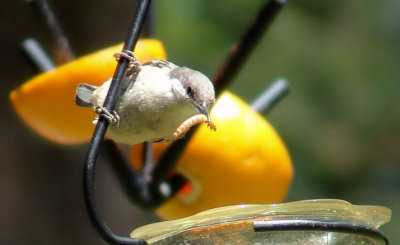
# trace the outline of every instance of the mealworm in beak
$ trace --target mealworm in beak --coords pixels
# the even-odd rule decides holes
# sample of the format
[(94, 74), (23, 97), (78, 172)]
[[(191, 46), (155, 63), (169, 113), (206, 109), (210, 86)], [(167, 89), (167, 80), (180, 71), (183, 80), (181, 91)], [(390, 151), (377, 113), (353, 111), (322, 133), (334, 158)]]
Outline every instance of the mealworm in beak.
[(178, 127), (173, 134), (174, 137), (176, 138), (187, 132), (191, 127), (197, 124), (204, 122), (206, 122), (208, 127), (215, 132), (216, 128), (215, 124), (208, 120), (207, 116), (203, 114), (198, 114), (189, 118), (179, 125)]

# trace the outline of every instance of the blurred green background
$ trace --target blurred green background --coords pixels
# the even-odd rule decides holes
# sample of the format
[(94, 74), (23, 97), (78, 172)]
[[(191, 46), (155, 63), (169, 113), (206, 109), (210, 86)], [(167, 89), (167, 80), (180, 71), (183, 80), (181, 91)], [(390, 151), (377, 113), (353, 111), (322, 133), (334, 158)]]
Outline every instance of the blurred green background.
[[(318, 198), (340, 198), (356, 204), (384, 205), (393, 210), (393, 220), (382, 228), (393, 244), (400, 240), (398, 229), (400, 225), (400, 68), (400, 2), (396, 0), (370, 0), (346, 1), (294, 0), (289, 2), (255, 50), (229, 89), (250, 102), (275, 79), (283, 77), (289, 81), (292, 89), (290, 94), (266, 116), (285, 141), (293, 159), (295, 175), (287, 201)], [(85, 212), (81, 189), (82, 160), (88, 145), (62, 146), (53, 144), (41, 138), (25, 126), (12, 109), (8, 99), (9, 92), (36, 74), (26, 61), (20, 51), (21, 41), (27, 37), (37, 38), (50, 53), (55, 41), (29, 6), (21, 1), (1, 1), (0, 48), (1, 109), (0, 174), (0, 244), (100, 244), (101, 240), (94, 231)], [(171, 61), (197, 69), (211, 76), (216, 72), (232, 45), (241, 35), (264, 1), (249, 1), (231, 0), (209, 1), (157, 0), (156, 5), (156, 37), (163, 41)], [(68, 1), (49, 0), (75, 51), (79, 56), (122, 41), (132, 18), (135, 1), (76, 0)], [(157, 221), (155, 216), (133, 207), (125, 197), (106, 163), (100, 163), (98, 174), (98, 196), (105, 218), (116, 233), (126, 234), (138, 226)]]

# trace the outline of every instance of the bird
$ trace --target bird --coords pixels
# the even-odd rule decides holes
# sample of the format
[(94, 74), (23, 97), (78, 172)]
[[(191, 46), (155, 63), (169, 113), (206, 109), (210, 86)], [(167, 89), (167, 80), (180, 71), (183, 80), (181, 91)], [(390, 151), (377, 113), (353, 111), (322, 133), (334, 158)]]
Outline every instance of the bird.
[[(185, 133), (175, 134), (178, 127), (189, 118), (199, 114), (207, 116), (206, 123), (214, 131), (215, 127), (210, 118), (210, 107), (215, 103), (215, 92), (213, 84), (207, 76), (200, 72), (186, 67), (182, 67), (165, 60), (153, 60), (144, 64), (140, 64), (133, 55), (129, 52), (130, 67), (124, 77), (117, 102), (113, 112), (109, 112), (103, 106), (112, 78), (108, 79), (100, 87), (84, 83), (77, 86), (75, 98), (75, 103), (79, 106), (92, 107), (98, 115), (95, 119), (94, 124), (102, 114), (110, 123), (106, 133), (107, 137), (119, 143), (132, 145), (144, 142), (162, 142), (184, 137)], [(122, 54), (116, 54), (117, 59)], [(126, 57), (126, 53), (121, 53)]]

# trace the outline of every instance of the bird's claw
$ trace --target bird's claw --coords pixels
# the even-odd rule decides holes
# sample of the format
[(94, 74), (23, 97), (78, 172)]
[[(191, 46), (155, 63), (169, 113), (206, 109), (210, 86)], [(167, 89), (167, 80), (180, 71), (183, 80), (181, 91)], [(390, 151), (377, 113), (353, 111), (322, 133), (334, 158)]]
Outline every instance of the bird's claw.
[(99, 117), (103, 117), (104, 118), (112, 125), (116, 127), (118, 127), (119, 126), (120, 118), (118, 114), (114, 111), (110, 112), (107, 108), (100, 106), (96, 106), (94, 109), (95, 113), (99, 116), (92, 122), (95, 124), (97, 123)]
[(124, 58), (128, 60), (129, 60), (128, 71), (130, 73), (139, 72), (141, 69), (141, 65), (139, 61), (135, 57), (133, 52), (129, 50), (122, 50), (122, 51), (115, 54), (114, 55), (114, 56), (118, 62), (122, 56)]

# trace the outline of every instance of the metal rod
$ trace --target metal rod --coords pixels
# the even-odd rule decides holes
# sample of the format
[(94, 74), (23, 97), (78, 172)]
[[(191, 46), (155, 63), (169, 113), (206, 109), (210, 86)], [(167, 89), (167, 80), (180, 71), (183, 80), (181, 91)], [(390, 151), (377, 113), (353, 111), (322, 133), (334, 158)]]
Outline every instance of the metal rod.
[[(118, 236), (111, 231), (106, 224), (103, 219), (98, 208), (95, 193), (95, 169), (100, 145), (103, 140), (106, 130), (108, 126), (108, 122), (102, 117), (100, 117), (97, 124), (85, 159), (83, 173), (83, 188), (85, 204), (91, 221), (94, 227), (104, 240), (105, 242), (113, 244), (148, 244), (144, 240)], [(134, 20), (129, 29), (123, 49), (126, 50), (134, 50), (148, 9), (151, 2), (151, 0), (140, 0), (136, 11)], [(118, 62), (110, 87), (103, 106), (110, 111), (114, 109), (117, 99), (120, 86), (129, 63), (128, 59), (121, 57)]]
[(22, 43), (22, 47), (24, 52), (27, 56), (29, 60), (35, 67), (37, 69), (41, 72), (45, 72), (53, 69), (56, 67), (53, 61), (38, 42), (35, 39), (31, 38), (26, 38)]
[[(279, 11), (286, 2), (282, 0), (270, 0), (262, 7), (255, 20), (248, 28), (242, 38), (237, 44), (233, 45), (231, 52), (227, 57), (225, 61), (214, 76), (215, 87), (217, 95), (221, 93), (232, 81), (249, 56), (267, 28), (272, 22)], [(155, 181), (157, 180), (161, 181), (176, 165), (178, 160), (186, 147), (198, 126), (194, 126), (185, 136), (183, 139), (173, 142), (163, 153), (159, 159), (153, 171), (153, 177)]]
[(332, 220), (322, 220), (300, 219), (291, 220), (287, 219), (282, 219), (280, 220), (269, 220), (253, 221), (253, 227), (255, 232), (283, 231), (304, 231), (308, 230), (315, 231), (336, 232), (351, 233), (362, 235), (366, 235), (370, 237), (374, 237), (383, 240), (385, 244), (389, 244), (387, 237), (380, 231), (371, 227), (358, 224), (355, 224), (342, 221)]
[(147, 174), (144, 169), (138, 171), (132, 168), (132, 167), (125, 158), (116, 143), (111, 140), (105, 140), (101, 145), (101, 155), (106, 157), (111, 166), (112, 169), (117, 176), (119, 181), (125, 192), (132, 202), (143, 209), (150, 210), (157, 208), (160, 204), (164, 202), (181, 189), (188, 181), (183, 176), (176, 174), (167, 176), (162, 183), (154, 184), (152, 180), (151, 168)]
[(133, 203), (135, 203), (140, 206), (145, 206), (149, 199), (150, 199), (146, 193), (147, 184), (144, 178), (140, 172), (135, 170), (128, 162), (115, 142), (111, 140), (106, 140), (102, 142), (100, 155), (105, 156), (108, 161), (106, 162), (110, 162), (111, 167), (114, 172), (118, 177), (118, 180), (126, 193)]
[(274, 106), (276, 104), (282, 99), (289, 93), (290, 89), (289, 85), (285, 79), (281, 78), (276, 81), (270, 86), (265, 89), (251, 104), (251, 107), (256, 111), (262, 114), (264, 114), (270, 111)]
[(27, 0), (25, 1), (32, 4), (32, 5), (38, 13), (38, 14), (42, 19), (45, 24), (53, 35), (56, 41), (57, 48), (56, 48), (59, 52), (60, 56), (55, 58), (56, 61), (63, 63), (74, 59), (75, 56), (71, 48), (68, 40), (54, 14), (47, 1), (48, 0)]
[(229, 85), (245, 63), (252, 52), (261, 39), (262, 36), (271, 24), (286, 2), (285, 0), (270, 0), (262, 7), (258, 14), (253, 22), (238, 42), (232, 46), (229, 54), (225, 61), (215, 75), (214, 74), (213, 80), (215, 83), (215, 87), (217, 95), (219, 94)]
[(179, 140), (172, 142), (164, 152), (162, 153), (157, 162), (154, 166), (152, 173), (153, 180), (156, 182), (160, 182), (164, 180), (168, 175), (175, 167), (179, 159), (183, 153), (187, 145), (190, 141), (196, 130), (198, 125), (193, 127), (186, 133), (185, 137)]

